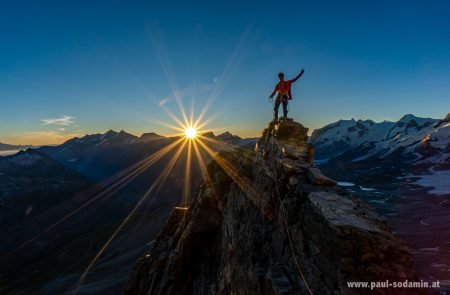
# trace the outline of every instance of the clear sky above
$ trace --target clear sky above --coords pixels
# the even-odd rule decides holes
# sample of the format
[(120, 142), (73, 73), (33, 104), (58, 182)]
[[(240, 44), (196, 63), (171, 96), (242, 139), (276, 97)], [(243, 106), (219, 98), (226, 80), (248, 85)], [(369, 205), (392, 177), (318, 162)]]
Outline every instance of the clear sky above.
[(196, 117), (210, 98), (214, 99), (205, 117), (215, 117), (206, 128), (219, 132), (227, 130), (242, 136), (257, 136), (271, 118), (273, 110), (267, 99), (277, 81), (277, 73), (283, 71), (289, 79), (305, 68), (305, 75), (293, 85), (294, 99), (290, 105), (290, 115), (312, 130), (339, 119), (397, 120), (407, 112), (422, 116), (440, 118), (450, 111), (450, 1), (165, 1), (54, 1), (1, 1), (0, 9), (0, 142), (35, 144), (59, 143), (73, 136), (122, 129), (137, 135), (151, 131), (169, 135), (175, 132), (158, 122), (175, 123), (164, 110), (170, 111), (181, 118), (172, 90), (176, 89), (187, 112), (193, 109)]

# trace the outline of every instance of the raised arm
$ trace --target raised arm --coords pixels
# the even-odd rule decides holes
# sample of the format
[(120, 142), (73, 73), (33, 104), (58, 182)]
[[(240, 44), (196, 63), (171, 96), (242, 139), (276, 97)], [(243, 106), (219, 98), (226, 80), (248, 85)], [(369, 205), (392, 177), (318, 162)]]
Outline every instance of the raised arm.
[(294, 78), (289, 81), (290, 83), (291, 81), (291, 83), (296, 81), (303, 75), (304, 71), (304, 69), (302, 69), (300, 73)]

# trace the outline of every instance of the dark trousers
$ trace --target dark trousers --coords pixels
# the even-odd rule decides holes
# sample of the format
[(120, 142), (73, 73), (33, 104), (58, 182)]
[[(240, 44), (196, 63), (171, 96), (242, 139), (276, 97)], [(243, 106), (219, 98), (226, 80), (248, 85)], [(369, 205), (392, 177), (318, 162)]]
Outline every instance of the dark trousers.
[(287, 113), (288, 113), (287, 109), (288, 101), (288, 97), (286, 96), (281, 96), (283, 97), (278, 96), (275, 101), (274, 104), (274, 116), (273, 114), (274, 120), (277, 120), (278, 118), (278, 112), (280, 104), (282, 104), (283, 112), (283, 117), (287, 117)]

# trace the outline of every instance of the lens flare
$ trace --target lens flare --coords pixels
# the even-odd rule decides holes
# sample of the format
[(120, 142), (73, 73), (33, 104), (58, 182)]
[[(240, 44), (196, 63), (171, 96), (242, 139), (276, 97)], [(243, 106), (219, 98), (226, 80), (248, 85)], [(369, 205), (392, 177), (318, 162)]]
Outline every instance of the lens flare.
[[(103, 198), (104, 195), (111, 195), (119, 190), (171, 152), (175, 153), (159, 176), (141, 197), (129, 213), (94, 256), (74, 287), (74, 293), (78, 292), (88, 274), (92, 271), (101, 257), (119, 235), (125, 226), (142, 210), (149, 210), (158, 193), (172, 172), (177, 166), (178, 161), (185, 158), (186, 162), (183, 190), (182, 205), (188, 208), (192, 190), (192, 184), (195, 168), (193, 163), (196, 157), (201, 172), (206, 182), (210, 184), (214, 193), (214, 187), (207, 169), (208, 161), (214, 158), (224, 171), (245, 191), (256, 200), (259, 195), (253, 187), (251, 182), (244, 176), (230, 163), (224, 158), (216, 157), (217, 151), (237, 148), (232, 144), (223, 142), (203, 135), (207, 132), (214, 131), (210, 128), (204, 130), (215, 117), (204, 118), (229, 77), (241, 59), (243, 50), (254, 24), (252, 22), (243, 35), (220, 77), (198, 116), (194, 116), (194, 99), (192, 103), (190, 116), (185, 110), (182, 99), (183, 93), (178, 87), (165, 50), (160, 37), (147, 25), (155, 51), (172, 92), (170, 98), (174, 98), (179, 112), (178, 116), (166, 106), (168, 99), (161, 100), (158, 104), (174, 122), (173, 124), (153, 119), (149, 120), (145, 115), (140, 118), (173, 129), (176, 133), (172, 135), (177, 139), (140, 163), (128, 169), (110, 185), (106, 186), (105, 192), (87, 202), (42, 232), (46, 233), (98, 199)], [(21, 248), (40, 238), (41, 233), (18, 248)]]
[(189, 139), (193, 139), (197, 137), (197, 130), (195, 128), (191, 127), (190, 128), (186, 128), (185, 131), (185, 136)]

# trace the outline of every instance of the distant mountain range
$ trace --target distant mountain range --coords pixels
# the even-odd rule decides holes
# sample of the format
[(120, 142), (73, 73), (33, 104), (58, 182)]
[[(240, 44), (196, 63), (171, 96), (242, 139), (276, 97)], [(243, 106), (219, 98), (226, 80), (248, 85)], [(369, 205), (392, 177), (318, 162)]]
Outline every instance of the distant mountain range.
[[(51, 294), (67, 292), (76, 281), (86, 266), (118, 225), (166, 168), (175, 151), (170, 152), (131, 181), (107, 197), (100, 199), (47, 232), (42, 232), (108, 188), (108, 181), (114, 176), (176, 141), (178, 137), (166, 137), (153, 133), (144, 133), (140, 137), (121, 131), (111, 131), (71, 139), (60, 145), (35, 147), (10, 156), (0, 157), (0, 294), (28, 293)], [(410, 172), (450, 169), (450, 114), (440, 120), (406, 115), (396, 122), (376, 122), (369, 120), (341, 120), (314, 131), (309, 140), (315, 147), (317, 163), (329, 175), (339, 180), (349, 180), (360, 184), (397, 186), (392, 180)], [(146, 249), (166, 220), (172, 207), (180, 204), (184, 185), (187, 153), (183, 152), (161, 190), (146, 202), (112, 244), (86, 282), (90, 291), (100, 294), (111, 294), (118, 290), (134, 261)], [(204, 141), (215, 151), (240, 147), (253, 149), (257, 138), (244, 139), (227, 132), (217, 135), (209, 131), (201, 135), (213, 141)], [(191, 169), (192, 190), (196, 188), (202, 177), (197, 161), (193, 161)], [(0, 144), (0, 149), (13, 150), (25, 149), (32, 146), (23, 146)], [(207, 165), (211, 159), (210, 155), (201, 153)], [(32, 239), (21, 249), (15, 248)], [(33, 239), (39, 232), (41, 237)]]
[(422, 118), (410, 114), (403, 116), (398, 122), (390, 122), (386, 121), (379, 123), (369, 120), (341, 120), (327, 125), (313, 132), (310, 139), (316, 150), (317, 163), (326, 173), (339, 181), (357, 184), (352, 190), (358, 187), (369, 187), (387, 191), (396, 190), (398, 194), (401, 188), (406, 191), (424, 189), (431, 191), (437, 191), (441, 194), (450, 194), (450, 185), (444, 185), (450, 183), (446, 176), (450, 174), (450, 113), (443, 119)]
[(22, 150), (33, 147), (32, 145), (13, 145), (0, 142), (0, 151), (18, 150)]
[[(145, 133), (138, 137), (123, 131), (118, 132), (111, 130), (103, 134), (99, 134), (87, 135), (81, 138), (73, 138), (58, 146), (45, 146), (37, 149), (46, 154), (70, 168), (80, 172), (89, 178), (98, 181), (112, 175), (118, 171), (157, 151), (178, 139), (178, 137), (169, 138), (153, 133)], [(235, 146), (251, 146), (255, 144), (256, 139), (243, 139), (228, 132), (216, 136), (211, 131), (202, 135)]]
[[(91, 135), (87, 135), (81, 138), (76, 137), (62, 144), (62, 145), (66, 144), (70, 142), (84, 142), (84, 143), (107, 139), (114, 139), (115, 142), (119, 142), (122, 140), (127, 140), (127, 139), (142, 143), (151, 140), (162, 139), (166, 137), (157, 134), (153, 132), (144, 133), (139, 137), (126, 132), (122, 130), (118, 132), (110, 130), (103, 134), (101, 133)], [(223, 133), (216, 136), (213, 132), (208, 132), (203, 134), (203, 135), (214, 138), (223, 142), (231, 144), (242, 147), (243, 146), (250, 146), (256, 142), (257, 138), (242, 138), (236, 135), (231, 134), (231, 133), (227, 131)], [(29, 148), (36, 148), (39, 146), (29, 145), (17, 145), (4, 143), (0, 142), (0, 151), (6, 151), (25, 150)], [(52, 147), (56, 147), (61, 145), (52, 145), (48, 146), (45, 146), (45, 148)]]
[[(129, 182), (110, 194), (100, 195), (116, 182), (110, 180), (130, 167), (175, 142), (177, 137), (169, 138), (153, 133), (146, 133), (138, 137), (123, 131), (117, 132), (111, 130), (103, 134), (95, 134), (69, 140), (60, 145), (37, 147), (8, 156), (0, 157), (0, 294), (26, 293), (51, 294), (67, 292), (80, 276), (82, 271), (121, 222), (166, 168), (176, 149), (169, 152), (156, 163), (150, 166)], [(87, 283), (95, 284), (96, 294), (110, 294), (117, 291), (127, 275), (135, 260), (148, 246), (166, 220), (171, 209), (181, 203), (185, 178), (186, 152), (184, 150), (165, 183), (159, 191), (148, 198), (108, 249), (105, 256), (87, 279)], [(235, 146), (253, 146), (256, 140), (241, 138), (226, 132), (218, 136), (211, 133), (203, 135), (223, 144), (204, 142), (213, 150), (226, 149)], [(202, 176), (197, 161), (193, 159), (191, 169), (192, 190), (196, 188)], [(207, 165), (212, 157), (202, 152), (203, 158)], [(84, 209), (72, 215), (80, 206)]]
[(376, 123), (370, 120), (341, 120), (314, 131), (310, 138), (310, 142), (315, 146), (317, 159), (328, 160), (338, 159), (343, 161), (361, 164), (365, 162), (388, 161), (398, 162), (401, 158), (403, 162), (418, 166), (437, 167), (448, 167), (450, 159), (450, 113), (443, 119), (420, 118), (408, 113), (396, 122), (385, 121), (380, 123)]

